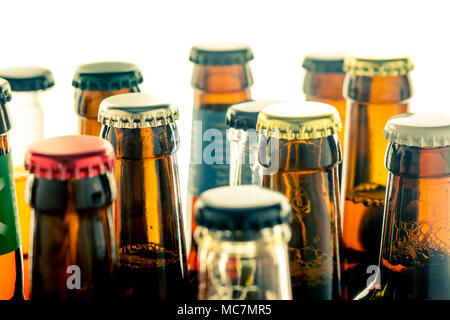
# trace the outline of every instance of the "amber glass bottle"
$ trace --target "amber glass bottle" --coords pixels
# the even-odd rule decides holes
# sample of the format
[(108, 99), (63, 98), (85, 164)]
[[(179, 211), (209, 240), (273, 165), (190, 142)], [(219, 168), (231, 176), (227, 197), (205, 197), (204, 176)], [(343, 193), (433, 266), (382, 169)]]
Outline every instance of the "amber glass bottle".
[(257, 126), (257, 130), (262, 134), (260, 146), (259, 160), (263, 170), (262, 186), (285, 193), (293, 208), (292, 237), (289, 243), (290, 268), (293, 296), (294, 300), (309, 299), (338, 299), (340, 294), (339, 228), (340, 214), (338, 191), (338, 165), (342, 161), (341, 150), (337, 133), (342, 128), (336, 108), (326, 104), (315, 102), (304, 102), (302, 103), (282, 103), (270, 105), (259, 114)]
[[(254, 83), (248, 62), (254, 58), (251, 48), (245, 44), (227, 43), (205, 43), (192, 47), (189, 60), (194, 63), (194, 67), (191, 84), (194, 89), (194, 98), (193, 119), (191, 143), (191, 156), (189, 174), (187, 211), (192, 223), (191, 228), (193, 232), (196, 227), (193, 208), (196, 200), (201, 193), (211, 188), (229, 185), (229, 156), (227, 152), (228, 148), (226, 133), (225, 115), (228, 108), (233, 104), (250, 99), (250, 87)], [(197, 260), (197, 248), (191, 235), (191, 247), (188, 259), (189, 276), (194, 292), (190, 295), (196, 298)]]
[(450, 236), (449, 232), (450, 212), (450, 116), (446, 115), (419, 113), (405, 113), (392, 118), (388, 122), (385, 129), (385, 137), (390, 141), (387, 149), (385, 165), (389, 172), (386, 193), (386, 204), (384, 214), (384, 225), (379, 266), (380, 277), (368, 285), (368, 289), (374, 290), (368, 295), (373, 299), (406, 300), (450, 300)]
[[(303, 93), (305, 94), (306, 100), (321, 102), (334, 106), (338, 110), (341, 120), (343, 129), (345, 126), (346, 102), (343, 93), (343, 86), (345, 75), (343, 69), (344, 55), (342, 54), (322, 53), (308, 54), (303, 61), (303, 67), (306, 71), (303, 83)], [(344, 145), (344, 130), (341, 130), (338, 134), (342, 149)]]
[(115, 160), (114, 151), (111, 144), (101, 138), (81, 135), (56, 137), (33, 143), (27, 150), (24, 167), (30, 172), (27, 183), (26, 200), (32, 208), (31, 217), (32, 234), (30, 244), (31, 278), (31, 300), (84, 300), (113, 298), (115, 294), (114, 278), (117, 265), (117, 253), (112, 225), (112, 204), (116, 196), (116, 187), (112, 170)]
[(51, 88), (55, 84), (52, 72), (46, 68), (36, 67), (12, 67), (0, 70), (0, 77), (4, 78), (10, 83), (12, 94), (14, 98), (9, 105), (10, 109), (13, 126), (10, 135), (11, 143), (14, 147), (13, 154), (13, 158), (14, 174), (21, 233), (21, 239), (23, 255), (24, 273), (24, 291), (26, 299), (29, 299), (30, 282), (29, 275), (29, 248), (30, 226), (30, 212), (31, 210), (24, 197), (28, 172), (24, 169), (23, 164), (27, 147), (32, 143), (43, 139), (44, 133), (44, 120), (41, 99), (43, 92)]
[(7, 102), (11, 100), (11, 90), (8, 82), (0, 77), (0, 300), (23, 300), (24, 298), (22, 249), (20, 240), (19, 219), (17, 209), (17, 202), (14, 182), (13, 163), (12, 165), (11, 149), (9, 144), (8, 133), (11, 128), (11, 123), (7, 105)]
[(187, 271), (185, 241), (181, 207), (176, 151), (179, 147), (179, 137), (175, 121), (179, 117), (177, 109), (159, 97), (143, 93), (129, 93), (113, 96), (102, 101), (99, 113), (99, 121), (103, 124), (101, 136), (113, 144), (117, 157), (115, 175), (118, 188), (118, 197), (115, 207), (115, 217), (119, 246), (120, 271), (119, 275), (121, 295), (125, 297), (157, 299), (186, 299)]
[(110, 96), (123, 93), (140, 92), (139, 86), (143, 81), (143, 77), (139, 68), (135, 64), (124, 62), (96, 62), (81, 65), (77, 68), (73, 77), (72, 84), (75, 88), (75, 110), (78, 116), (78, 133), (88, 135), (99, 136), (101, 128), (101, 124), (97, 121), (97, 117), (100, 104), (103, 100)]
[(409, 73), (413, 66), (409, 58), (376, 59), (349, 57), (344, 61), (344, 69), (347, 73), (344, 85), (344, 95), (347, 101), (346, 124), (346, 145), (344, 153), (344, 171), (342, 184), (343, 214), (343, 297), (349, 300), (365, 287), (369, 266), (377, 264), (380, 248), (386, 179), (387, 172), (383, 164), (387, 142), (383, 136), (383, 129), (388, 119), (395, 115), (406, 112), (409, 107), (409, 100), (412, 95), (412, 89)]

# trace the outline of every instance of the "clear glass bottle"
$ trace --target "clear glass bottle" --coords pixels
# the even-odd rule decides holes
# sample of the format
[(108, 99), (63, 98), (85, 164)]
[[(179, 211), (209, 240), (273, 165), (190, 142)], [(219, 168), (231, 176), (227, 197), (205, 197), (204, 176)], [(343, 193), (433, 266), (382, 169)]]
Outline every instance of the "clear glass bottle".
[(11, 90), (8, 82), (4, 79), (0, 78), (0, 300), (24, 300), (23, 271), (23, 261), (20, 237), (19, 219), (17, 209), (16, 193), (14, 183), (14, 176), (10, 143), (8, 133), (11, 128), (11, 120), (9, 114), (7, 103), (11, 100)]
[(377, 264), (380, 250), (387, 171), (383, 164), (387, 142), (384, 138), (382, 133), (386, 123), (391, 117), (409, 111), (409, 101), (412, 96), (412, 85), (409, 72), (414, 68), (411, 60), (407, 57), (377, 58), (348, 56), (343, 63), (346, 74), (344, 85), (344, 95), (347, 101), (345, 139), (349, 143), (345, 144), (342, 187), (341, 193), (343, 208), (343, 254), (342, 258), (343, 270), (343, 295), (344, 299), (350, 299), (364, 288), (369, 266)]
[(124, 93), (136, 92), (140, 92), (139, 86), (143, 81), (143, 77), (139, 67), (132, 63), (124, 62), (106, 61), (108, 62), (98, 62), (83, 64), (78, 66), (73, 77), (72, 84), (75, 89), (74, 101), (75, 107), (75, 111), (78, 117), (78, 133), (96, 136), (100, 136), (101, 124), (97, 121), (97, 117), (100, 104), (103, 100), (111, 96)]
[(226, 124), (230, 127), (227, 131), (227, 137), (230, 147), (230, 179), (229, 177), (230, 186), (244, 185), (248, 184), (255, 185), (261, 185), (261, 170), (258, 159), (259, 136), (255, 130), (259, 112), (269, 105), (280, 101), (274, 100), (250, 100), (252, 101), (243, 102), (233, 105), (227, 110), (226, 117)]
[(198, 299), (203, 300), (288, 300), (292, 299), (287, 244), (291, 236), (289, 221), (292, 208), (286, 198), (280, 193), (254, 186), (236, 186), (215, 188), (203, 193), (197, 202), (196, 209), (196, 221), (198, 225), (195, 235), (198, 244), (199, 262), (199, 292)]
[(142, 93), (129, 93), (112, 96), (106, 99), (101, 103), (98, 120), (102, 123), (101, 137), (111, 142), (114, 146), (117, 157), (115, 176), (118, 187), (118, 197), (114, 207), (116, 227), (119, 245), (120, 271), (119, 275), (121, 295), (125, 297), (165, 300), (186, 298), (187, 276), (186, 252), (176, 153), (179, 148), (179, 137), (176, 122), (179, 116), (178, 109), (158, 96)]
[(31, 300), (85, 300), (114, 298), (116, 293), (114, 279), (118, 263), (112, 218), (112, 204), (116, 197), (116, 186), (112, 170), (115, 162), (114, 150), (110, 143), (98, 137), (75, 135), (46, 139), (34, 143), (26, 150), (25, 167), (30, 173), (27, 183), (26, 201), (32, 207), (31, 216), (32, 234), (30, 244)]
[(233, 104), (251, 99), (250, 89), (253, 84), (253, 79), (249, 63), (253, 58), (252, 48), (245, 44), (224, 42), (226, 43), (205, 43), (192, 46), (190, 54), (190, 60), (194, 65), (191, 84), (194, 89), (194, 102), (192, 122), (191, 145), (191, 156), (189, 169), (188, 188), (187, 217), (190, 217), (192, 234), (190, 235), (191, 245), (188, 258), (189, 277), (191, 281), (191, 287), (194, 291), (190, 295), (196, 298), (197, 278), (197, 249), (193, 236), (196, 226), (194, 219), (194, 212), (195, 202), (201, 193), (211, 188), (229, 185), (229, 158), (227, 152), (228, 147), (226, 133), (225, 115), (228, 108)]
[(386, 204), (384, 212), (384, 225), (380, 257), (377, 271), (379, 277), (373, 277), (373, 282), (368, 281), (368, 292), (358, 295), (358, 299), (363, 298), (394, 300), (450, 300), (450, 138), (450, 116), (443, 114), (407, 113), (392, 117), (386, 124), (384, 135), (389, 141), (386, 153), (385, 164), (389, 172), (386, 193)]
[(0, 76), (10, 82), (13, 98), (9, 105), (12, 121), (14, 125), (10, 135), (13, 148), (13, 157), (14, 173), (21, 233), (23, 255), (24, 271), (24, 292), (27, 299), (29, 298), (30, 283), (29, 272), (29, 248), (30, 226), (30, 207), (26, 202), (24, 197), (28, 172), (24, 169), (23, 164), (26, 150), (31, 144), (44, 138), (44, 120), (41, 100), (43, 92), (51, 88), (55, 84), (52, 72), (46, 68), (36, 67), (13, 67), (0, 70)]

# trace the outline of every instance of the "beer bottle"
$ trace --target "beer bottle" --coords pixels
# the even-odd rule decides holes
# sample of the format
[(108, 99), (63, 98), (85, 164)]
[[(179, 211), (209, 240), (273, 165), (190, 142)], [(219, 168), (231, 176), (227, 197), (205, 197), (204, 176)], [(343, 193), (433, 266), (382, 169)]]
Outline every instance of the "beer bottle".
[(215, 188), (202, 193), (196, 204), (196, 221), (198, 226), (195, 233), (195, 237), (198, 242), (199, 266), (199, 300), (288, 300), (292, 299), (287, 243), (291, 235), (289, 224), (292, 209), (286, 197), (278, 192), (254, 186), (236, 186)]
[[(244, 44), (230, 43), (203, 43), (192, 47), (190, 54), (190, 61), (194, 63), (194, 67), (191, 84), (194, 89), (194, 97), (193, 120), (191, 142), (191, 157), (189, 170), (187, 211), (192, 223), (191, 227), (192, 235), (196, 227), (193, 209), (198, 196), (206, 190), (216, 187), (229, 185), (229, 159), (227, 151), (229, 147), (226, 141), (226, 132), (225, 115), (228, 108), (233, 104), (251, 99), (250, 88), (253, 83), (252, 74), (248, 62), (253, 59), (253, 53), (250, 47)], [(197, 288), (196, 279), (197, 269), (197, 250), (195, 242), (191, 236), (191, 247), (188, 259), (188, 266), (190, 274), (189, 278), (193, 281), (192, 288)], [(198, 296), (195, 292), (191, 296)]]
[[(339, 113), (343, 128), (345, 125), (346, 102), (343, 96), (343, 86), (345, 75), (343, 70), (344, 54), (322, 53), (312, 53), (305, 57), (302, 66), (306, 71), (303, 83), (303, 90), (307, 101), (313, 101), (322, 102), (334, 106)], [(337, 133), (342, 147), (344, 146), (344, 130)]]
[(98, 111), (100, 104), (104, 99), (113, 95), (140, 91), (139, 86), (143, 81), (143, 77), (139, 68), (135, 64), (124, 62), (97, 62), (79, 65), (73, 77), (72, 84), (75, 88), (75, 109), (78, 116), (78, 133), (90, 135), (99, 136), (101, 128), (101, 124), (97, 120)]
[(346, 299), (352, 298), (364, 288), (368, 273), (369, 266), (377, 265), (378, 261), (381, 239), (383, 210), (387, 172), (383, 165), (384, 158), (387, 142), (384, 138), (382, 133), (387, 120), (393, 116), (407, 111), (409, 107), (409, 100), (412, 95), (412, 89), (409, 73), (413, 67), (412, 63), (409, 58), (374, 59), (370, 58), (347, 57), (344, 63), (344, 69), (347, 73), (344, 85), (344, 95), (347, 101), (346, 139), (347, 143), (344, 152), (344, 170), (341, 195), (343, 199), (343, 295)]
[(31, 215), (32, 234), (30, 243), (31, 279), (31, 300), (79, 300), (102, 299), (114, 297), (114, 276), (117, 263), (117, 253), (112, 225), (112, 212), (111, 205), (116, 196), (116, 187), (112, 170), (115, 160), (114, 150), (110, 143), (97, 137), (77, 135), (51, 138), (33, 143), (26, 151), (25, 167), (30, 173), (27, 183), (26, 200), (32, 208)]
[(138, 298), (167, 299), (184, 298), (187, 273), (185, 241), (181, 206), (176, 152), (179, 147), (179, 136), (175, 121), (179, 118), (178, 109), (159, 97), (143, 93), (130, 93), (113, 96), (104, 100), (99, 111), (99, 121), (103, 124), (101, 136), (113, 144), (117, 157), (115, 176), (118, 187), (118, 197), (115, 207), (115, 214), (119, 240), (120, 282), (122, 296)]
[(257, 160), (259, 141), (258, 136), (255, 130), (259, 112), (267, 106), (279, 102), (275, 100), (254, 100), (246, 102), (243, 102), (233, 105), (227, 110), (226, 117), (226, 124), (230, 127), (227, 131), (227, 137), (230, 147), (230, 186), (245, 185), (245, 184), (256, 185), (261, 185), (261, 172), (259, 164)]
[(16, 194), (14, 181), (12, 160), (8, 134), (11, 128), (11, 124), (7, 104), (11, 99), (11, 91), (9, 83), (4, 79), (0, 78), (0, 300), (10, 300), (8, 299), (20, 300), (24, 300), (23, 275), (23, 266), (22, 249), (20, 239), (19, 221), (17, 209)]
[(11, 87), (13, 98), (9, 105), (13, 127), (10, 133), (11, 143), (14, 149), (12, 154), (13, 158), (14, 174), (20, 223), (24, 270), (24, 292), (27, 299), (29, 298), (29, 288), (30, 284), (29, 273), (29, 261), (28, 257), (29, 249), (30, 221), (30, 208), (24, 198), (26, 181), (28, 174), (23, 165), (26, 148), (32, 143), (43, 139), (44, 124), (43, 113), (41, 102), (41, 96), (44, 91), (50, 88), (54, 85), (53, 73), (47, 69), (39, 67), (13, 67), (0, 70), (0, 76), (8, 81)]
[(378, 270), (380, 278), (375, 278), (367, 289), (373, 289), (371, 299), (420, 300), (450, 300), (450, 238), (449, 234), (450, 210), (450, 116), (446, 115), (419, 113), (405, 113), (392, 118), (387, 122), (384, 133), (389, 142), (387, 149), (385, 164), (388, 171), (388, 181), (386, 191), (386, 204), (384, 212), (384, 226)]
[(288, 198), (293, 209), (292, 236), (289, 245), (290, 273), (294, 300), (303, 299), (321, 299), (325, 300), (338, 299), (340, 288), (339, 231), (340, 211), (338, 193), (338, 166), (342, 159), (341, 150), (337, 133), (342, 128), (337, 110), (329, 105), (317, 102), (286, 103), (268, 105), (258, 116), (257, 129), (261, 134), (259, 161), (263, 171), (262, 186), (282, 192)]

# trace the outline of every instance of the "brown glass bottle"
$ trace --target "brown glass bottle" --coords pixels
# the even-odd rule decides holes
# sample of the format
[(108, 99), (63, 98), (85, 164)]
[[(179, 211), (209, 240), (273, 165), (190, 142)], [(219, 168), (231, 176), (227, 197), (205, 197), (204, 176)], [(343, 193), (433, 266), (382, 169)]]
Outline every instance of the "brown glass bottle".
[(78, 67), (73, 78), (72, 85), (76, 88), (75, 93), (75, 110), (78, 116), (78, 133), (88, 135), (99, 136), (101, 128), (101, 124), (97, 121), (98, 110), (101, 102), (108, 97), (121, 93), (140, 92), (139, 85), (143, 80), (142, 73), (136, 65), (125, 62), (97, 62), (95, 63), (83, 64)]
[(17, 201), (14, 183), (13, 168), (11, 153), (8, 137), (8, 133), (11, 128), (10, 118), (7, 106), (7, 102), (11, 100), (11, 90), (7, 81), (0, 77), (0, 300), (24, 300), (24, 284), (23, 265), (22, 250), (20, 238), (19, 221), (17, 207)]
[[(303, 92), (305, 95), (307, 101), (313, 101), (322, 102), (331, 105), (337, 109), (341, 119), (342, 127), (345, 127), (346, 102), (343, 93), (343, 86), (345, 75), (343, 69), (344, 55), (318, 53), (316, 54), (310, 54), (305, 57), (303, 63), (303, 67), (306, 71), (303, 83)], [(342, 149), (344, 146), (344, 129), (338, 133), (338, 135)]]
[(78, 135), (51, 138), (34, 143), (28, 148), (25, 161), (25, 167), (30, 173), (27, 183), (26, 201), (32, 207), (31, 218), (32, 231), (30, 242), (31, 280), (31, 300), (85, 300), (114, 298), (115, 294), (114, 278), (117, 266), (117, 253), (112, 225), (112, 204), (116, 196), (115, 180), (112, 171), (115, 159), (114, 150), (108, 142), (96, 137)]
[(99, 120), (103, 123), (101, 136), (111, 142), (115, 148), (117, 159), (115, 174), (118, 187), (118, 197), (115, 207), (115, 212), (119, 245), (120, 272), (119, 276), (121, 295), (125, 297), (158, 299), (162, 300), (186, 298), (186, 283), (187, 271), (185, 241), (181, 207), (176, 152), (179, 147), (179, 137), (175, 121), (178, 117), (178, 110), (158, 97), (142, 93), (131, 93), (110, 97), (102, 102), (99, 113)]
[(449, 231), (450, 211), (450, 116), (442, 114), (407, 113), (391, 118), (385, 127), (385, 137), (390, 141), (387, 148), (385, 164), (389, 172), (386, 193), (386, 204), (384, 214), (384, 226), (378, 272), (379, 277), (377, 282), (369, 284), (368, 288), (373, 290), (368, 296), (372, 299), (405, 300), (450, 300), (450, 235)]
[[(194, 67), (191, 84), (194, 90), (193, 126), (191, 140), (191, 156), (188, 186), (188, 201), (187, 205), (188, 215), (191, 219), (191, 247), (188, 258), (189, 277), (192, 290), (191, 297), (197, 297), (197, 249), (193, 236), (196, 227), (194, 210), (195, 202), (201, 193), (211, 188), (229, 185), (229, 159), (226, 132), (227, 126), (225, 122), (226, 111), (233, 104), (251, 99), (250, 88), (254, 82), (248, 63), (254, 57), (250, 47), (242, 44), (228, 43), (210, 43), (196, 45), (191, 49), (190, 60), (194, 63)], [(207, 134), (209, 129), (213, 129), (211, 135)]]
[(339, 231), (338, 224), (340, 213), (338, 190), (338, 166), (342, 159), (340, 144), (336, 132), (341, 129), (339, 116), (335, 108), (326, 104), (314, 102), (304, 102), (303, 104), (293, 103), (282, 103), (269, 106), (259, 114), (257, 129), (262, 133), (259, 160), (263, 168), (262, 186), (285, 193), (293, 208), (292, 235), (289, 245), (290, 266), (293, 300), (312, 299), (339, 299), (340, 293)]
[(343, 298), (348, 299), (352, 298), (365, 287), (366, 281), (369, 275), (368, 270), (370, 266), (377, 265), (380, 249), (386, 180), (387, 172), (383, 164), (387, 142), (383, 136), (383, 129), (388, 119), (395, 115), (406, 112), (409, 107), (409, 100), (412, 95), (412, 87), (409, 75), (409, 71), (413, 69), (411, 61), (407, 58), (376, 59), (348, 57), (344, 63), (344, 68), (347, 72), (344, 87), (344, 95), (347, 101), (345, 137), (348, 142), (345, 147), (342, 188), (343, 208), (343, 255), (342, 259), (343, 267)]

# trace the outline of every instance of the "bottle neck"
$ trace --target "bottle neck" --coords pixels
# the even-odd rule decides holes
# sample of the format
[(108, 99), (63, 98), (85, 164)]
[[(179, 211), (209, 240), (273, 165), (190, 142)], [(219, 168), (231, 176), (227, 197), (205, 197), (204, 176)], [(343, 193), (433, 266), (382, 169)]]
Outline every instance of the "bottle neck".
[(365, 76), (360, 76), (349, 73), (347, 73), (345, 77), (343, 94), (346, 99), (353, 100), (361, 103), (384, 104), (405, 104), (412, 96), (412, 85), (409, 75), (395, 76), (375, 76), (371, 77)]
[(323, 171), (331, 169), (341, 163), (342, 159), (342, 154), (339, 140), (336, 134), (324, 138), (300, 140), (290, 140), (273, 138), (261, 137), (259, 152), (259, 164), (265, 168), (272, 167), (277, 164), (279, 171)]
[(343, 86), (345, 75), (345, 73), (321, 73), (307, 72), (304, 79), (303, 86), (303, 90), (308, 100), (344, 100), (343, 93)]
[(432, 148), (423, 148), (406, 146), (391, 142), (390, 141), (387, 149), (385, 165), (388, 170), (395, 175), (415, 179), (440, 178), (450, 176), (450, 147)]
[(287, 245), (291, 235), (289, 226), (285, 224), (261, 230), (260, 232), (244, 233), (213, 231), (200, 226), (196, 229), (195, 234), (198, 245), (200, 273), (199, 296), (200, 300), (211, 299), (242, 299), (249, 300), (262, 299), (260, 300), (271, 299), (287, 300), (292, 298)]
[(109, 171), (104, 174), (90, 178), (78, 179), (73, 179), (65, 181), (45, 179), (37, 177), (33, 174), (29, 175), (25, 194), (26, 202), (37, 212), (42, 212), (48, 214), (60, 215), (62, 217), (68, 212), (81, 214), (83, 212), (102, 209), (111, 205), (116, 198), (116, 186), (113, 173)]
[(258, 161), (258, 155), (259, 137), (255, 130), (248, 129), (247, 131), (239, 129), (231, 128), (227, 132), (227, 138), (230, 143), (230, 185), (233, 186), (247, 184), (260, 185), (261, 177), (260, 167)]
[(105, 126), (102, 126), (102, 130), (100, 136), (112, 143), (116, 151), (117, 159), (136, 160), (155, 159), (170, 156), (178, 150), (179, 146), (179, 137), (177, 127), (175, 123), (172, 123), (167, 125), (156, 127), (137, 129), (118, 128)]
[(9, 140), (8, 139), (8, 134), (3, 134), (5, 135), (0, 135), (0, 156), (3, 156), (10, 152)]
[(76, 89), (74, 98), (75, 104), (75, 110), (78, 115), (83, 117), (97, 121), (98, 111), (101, 102), (105, 99), (111, 96), (119, 94), (135, 92), (140, 92), (139, 86), (130, 88), (126, 88), (115, 90), (106, 91), (86, 90)]

